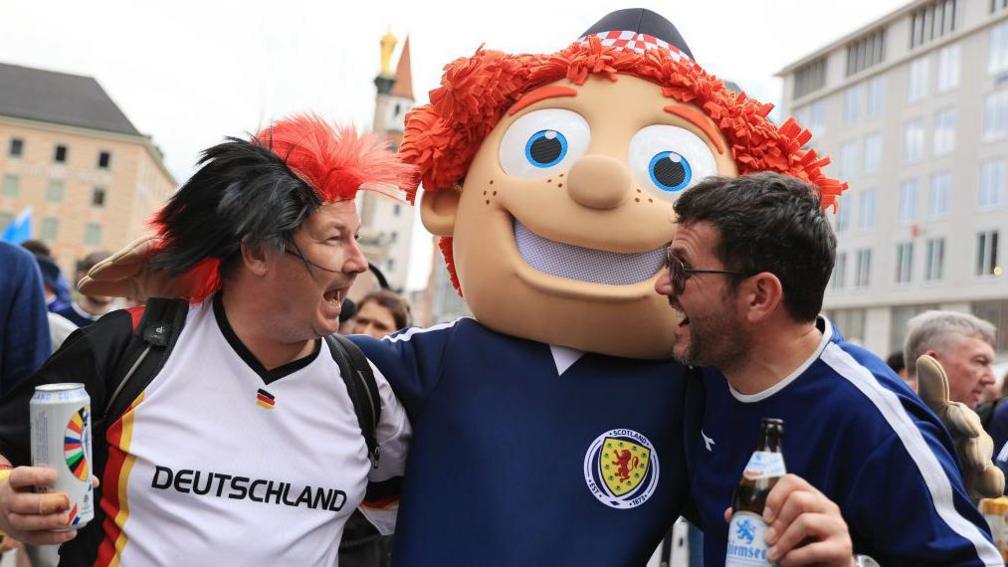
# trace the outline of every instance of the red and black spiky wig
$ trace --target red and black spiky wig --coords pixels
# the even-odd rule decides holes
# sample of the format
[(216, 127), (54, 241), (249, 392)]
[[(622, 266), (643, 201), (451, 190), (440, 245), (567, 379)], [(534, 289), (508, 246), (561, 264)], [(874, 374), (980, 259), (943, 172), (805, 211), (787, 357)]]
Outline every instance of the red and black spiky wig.
[[(706, 72), (690, 59), (660, 48), (648, 49), (644, 53), (603, 45), (599, 37), (589, 36), (554, 54), (524, 54), (514, 55), (480, 48), (472, 57), (457, 59), (446, 66), (440, 86), (430, 93), (430, 104), (417, 107), (408, 114), (400, 155), (404, 161), (417, 166), (425, 192), (452, 188), (460, 183), (481, 143), (513, 104), (531, 90), (562, 79), (581, 85), (593, 73), (616, 81), (620, 74), (632, 75), (658, 84), (666, 97), (698, 107), (717, 125), (726, 139), (740, 174), (762, 171), (773, 171), (793, 176), (810, 183), (819, 190), (823, 207), (833, 206), (846, 184), (825, 175), (821, 170), (830, 160), (802, 147), (812, 138), (792, 117), (778, 127), (767, 118), (772, 107), (726, 89), (722, 80)], [(455, 287), (460, 290), (452, 255), (451, 237), (444, 237), (438, 242)], [(416, 191), (407, 193), (411, 202), (415, 200)]]
[(232, 138), (203, 152), (196, 172), (155, 216), (152, 222), (161, 240), (151, 260), (152, 269), (165, 269), (174, 275), (188, 273), (196, 283), (190, 301), (201, 301), (221, 287), (221, 266), (239, 253), (243, 241), (251, 245), (269, 244), (282, 249), (315, 210), (326, 203), (353, 199), (359, 189), (376, 191), (394, 197), (415, 191), (416, 179), (413, 166), (401, 163), (376, 134), (357, 134), (353, 128), (336, 128), (317, 116), (299, 115), (279, 121), (247, 140)]

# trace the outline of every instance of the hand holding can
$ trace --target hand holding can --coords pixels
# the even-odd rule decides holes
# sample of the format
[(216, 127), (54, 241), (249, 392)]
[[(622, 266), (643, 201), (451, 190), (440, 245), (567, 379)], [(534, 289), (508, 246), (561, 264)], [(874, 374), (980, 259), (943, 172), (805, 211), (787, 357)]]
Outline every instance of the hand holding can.
[(57, 532), (51, 531), (66, 526), (70, 501), (66, 493), (36, 493), (38, 489), (52, 486), (57, 476), (54, 470), (42, 467), (18, 467), (5, 472), (4, 478), (0, 478), (0, 531), (6, 532), (10, 537), (26, 543), (37, 545), (53, 545), (63, 543), (75, 537), (76, 530)]

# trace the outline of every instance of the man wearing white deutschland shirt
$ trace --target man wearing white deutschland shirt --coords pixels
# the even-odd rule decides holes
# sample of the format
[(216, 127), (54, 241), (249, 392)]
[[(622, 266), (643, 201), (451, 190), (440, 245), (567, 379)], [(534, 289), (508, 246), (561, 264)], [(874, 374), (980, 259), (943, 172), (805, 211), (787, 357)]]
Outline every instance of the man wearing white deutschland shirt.
[[(116, 311), (71, 336), (38, 373), (0, 403), (0, 453), (16, 466), (0, 484), (0, 530), (33, 544), (62, 544), (60, 565), (334, 565), (345, 520), (367, 495), (385, 503), (402, 469), (411, 427), (383, 376), (374, 369), (382, 407), (375, 437), (381, 454), (373, 469), (351, 399), (324, 336), (337, 332), (342, 301), (356, 276), (368, 267), (355, 238), (360, 224), (353, 199), (358, 187), (406, 186), (412, 181), (409, 167), (398, 163), (378, 139), (331, 127), (319, 118), (302, 116), (278, 122), (248, 141), (233, 138), (204, 152), (201, 167), (156, 217), (161, 243), (152, 263), (173, 273), (195, 272), (197, 280), (182, 330), (163, 367), (121, 416), (109, 415), (107, 426), (96, 430), (95, 453), (107, 451), (107, 462), (94, 464), (103, 486), (95, 517), (80, 533), (48, 531), (68, 524), (68, 503), (64, 494), (35, 494), (35, 488), (54, 482), (54, 470), (29, 466), (28, 401), (38, 383), (84, 382), (97, 423), (112, 389), (108, 386), (133, 331), (134, 312)], [(386, 534), (394, 524), (394, 509), (371, 508), (363, 511)]]
[(852, 565), (852, 552), (870, 556), (883, 565), (1001, 565), (1001, 558), (962, 481), (951, 440), (940, 421), (881, 360), (865, 350), (846, 343), (819, 312), (834, 260), (836, 241), (813, 187), (797, 179), (772, 173), (760, 173), (732, 179), (711, 177), (681, 195), (674, 206), (680, 227), (668, 251), (669, 270), (660, 277), (655, 286), (684, 317), (675, 334), (674, 356), (690, 365), (703, 366), (706, 401), (701, 431), (691, 449), (691, 491), (704, 531), (704, 560), (707, 565), (724, 565), (727, 542), (733, 541), (726, 515), (734, 488), (759, 440), (761, 418), (783, 418), (783, 458), (789, 472), (770, 493), (763, 516), (767, 523), (768, 559), (786, 565)]

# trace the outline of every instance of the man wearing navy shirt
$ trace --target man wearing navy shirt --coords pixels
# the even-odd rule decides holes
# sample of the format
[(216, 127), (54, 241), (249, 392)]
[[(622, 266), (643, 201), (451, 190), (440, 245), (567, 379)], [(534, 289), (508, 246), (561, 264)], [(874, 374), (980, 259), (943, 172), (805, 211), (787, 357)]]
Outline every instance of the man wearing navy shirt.
[(789, 474), (770, 494), (764, 514), (770, 561), (849, 565), (852, 557), (835, 514), (837, 505), (848, 527), (854, 551), (869, 555), (884, 565), (1002, 565), (985, 523), (967, 495), (948, 434), (936, 416), (874, 355), (843, 340), (827, 319), (818, 315), (835, 256), (835, 240), (815, 190), (802, 181), (770, 172), (732, 179), (711, 177), (683, 194), (675, 205), (680, 227), (669, 249), (669, 270), (655, 286), (684, 317), (676, 330), (674, 352), (680, 361), (705, 368), (706, 404), (700, 433), (690, 449), (691, 489), (705, 534), (704, 558), (708, 565), (723, 565), (728, 534), (726, 514), (734, 489), (758, 439), (761, 417), (784, 419), (783, 455)]

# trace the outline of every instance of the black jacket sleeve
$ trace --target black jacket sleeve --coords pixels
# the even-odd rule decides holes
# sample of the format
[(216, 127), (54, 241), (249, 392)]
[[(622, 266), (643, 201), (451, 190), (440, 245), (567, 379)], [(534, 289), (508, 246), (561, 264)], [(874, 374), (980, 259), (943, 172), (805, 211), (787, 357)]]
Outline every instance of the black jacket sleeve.
[(105, 439), (98, 439), (97, 434), (103, 430), (105, 401), (110, 393), (109, 384), (114, 382), (117, 367), (126, 351), (132, 335), (132, 321), (129, 313), (123, 310), (110, 313), (91, 325), (75, 331), (38, 371), (22, 382), (0, 400), (0, 453), (16, 466), (28, 464), (30, 459), (30, 440), (29, 403), (36, 386), (43, 384), (77, 382), (83, 384), (91, 399), (93, 426), (96, 443), (102, 443)]

